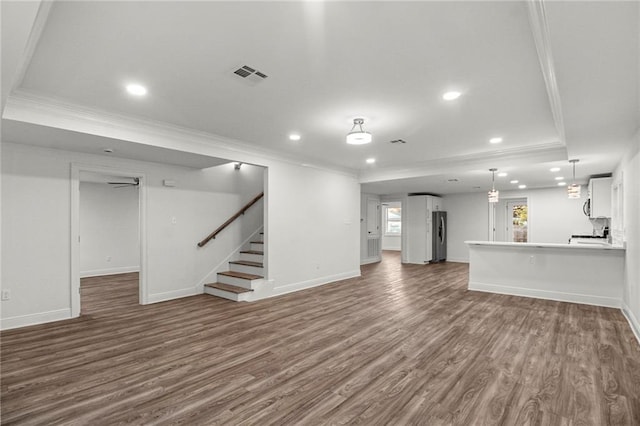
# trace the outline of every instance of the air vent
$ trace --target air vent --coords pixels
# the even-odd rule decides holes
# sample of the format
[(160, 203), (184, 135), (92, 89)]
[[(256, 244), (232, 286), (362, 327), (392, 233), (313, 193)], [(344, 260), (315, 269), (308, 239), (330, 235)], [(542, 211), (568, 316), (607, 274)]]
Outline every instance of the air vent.
[(262, 81), (268, 77), (267, 75), (262, 72), (255, 69), (247, 65), (243, 65), (233, 71), (234, 74), (242, 78), (246, 82), (252, 85), (254, 85)]
[(395, 140), (391, 140), (390, 143), (393, 144), (406, 144), (406, 141), (405, 141), (401, 139), (397, 139)]

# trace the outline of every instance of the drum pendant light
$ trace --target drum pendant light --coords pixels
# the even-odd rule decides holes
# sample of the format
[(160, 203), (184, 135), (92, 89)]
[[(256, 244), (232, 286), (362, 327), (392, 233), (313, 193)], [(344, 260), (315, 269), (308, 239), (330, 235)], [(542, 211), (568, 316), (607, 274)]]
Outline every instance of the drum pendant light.
[(353, 119), (353, 126), (350, 132), (347, 134), (346, 139), (347, 144), (358, 145), (366, 144), (372, 142), (372, 137), (371, 133), (365, 131), (363, 128), (364, 119), (360, 118)]

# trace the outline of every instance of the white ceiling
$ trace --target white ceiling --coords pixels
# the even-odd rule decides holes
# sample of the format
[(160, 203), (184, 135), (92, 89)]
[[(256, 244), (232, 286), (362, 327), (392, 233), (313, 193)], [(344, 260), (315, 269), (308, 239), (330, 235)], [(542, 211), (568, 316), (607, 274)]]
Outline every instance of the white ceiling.
[[(570, 158), (581, 158), (576, 172), (580, 181), (592, 174), (611, 172), (630, 143), (639, 126), (639, 2), (305, 2), (85, 2), (56, 2), (38, 18), (17, 76), (13, 96), (33, 96), (75, 106), (80, 110), (101, 111), (217, 136), (308, 163), (352, 170), (360, 175), (364, 190), (379, 193), (425, 192), (446, 193), (485, 190), (491, 178), (488, 168), (497, 167), (533, 187), (555, 186), (548, 170), (551, 165), (561, 165), (566, 176)], [(60, 140), (51, 126), (3, 133), (3, 140), (77, 149), (83, 144)], [(364, 146), (347, 146), (343, 140), (355, 117), (365, 117), (365, 128), (374, 135), (374, 143)], [(269, 75), (264, 81), (252, 86), (231, 71), (246, 64)], [(133, 100), (124, 90), (124, 84), (134, 81), (144, 83), (150, 91), (147, 97)], [(173, 164), (190, 161), (176, 152), (158, 152), (160, 159)], [(442, 101), (441, 94), (452, 89), (462, 91), (462, 97), (452, 102)], [(544, 73), (539, 59), (553, 58), (551, 72)], [(290, 132), (299, 132), (303, 138), (296, 143), (287, 139)], [(505, 142), (491, 146), (489, 137), (502, 136)], [(544, 8), (541, 21), (529, 8)], [(147, 147), (130, 150), (143, 158)], [(388, 143), (398, 137), (408, 142), (402, 145)], [(364, 163), (369, 156), (377, 158), (374, 166)], [(3, 118), (12, 116), (6, 107)], [(543, 38), (535, 33), (542, 28)]]
[[(48, 148), (79, 152), (90, 154), (167, 164), (185, 167), (202, 169), (228, 163), (232, 161), (213, 157), (149, 145), (94, 135), (10, 120), (4, 120), (2, 128), (3, 140), (30, 145), (35, 145)], [(106, 149), (112, 151), (107, 153)]]

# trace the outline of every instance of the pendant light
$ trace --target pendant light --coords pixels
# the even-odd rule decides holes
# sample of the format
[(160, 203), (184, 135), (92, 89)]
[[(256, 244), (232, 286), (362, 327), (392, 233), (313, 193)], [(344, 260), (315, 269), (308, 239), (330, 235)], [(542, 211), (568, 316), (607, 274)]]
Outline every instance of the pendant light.
[(568, 198), (571, 199), (579, 199), (581, 196), (581, 185), (576, 184), (575, 181), (575, 163), (579, 162), (579, 160), (577, 159), (573, 159), (568, 161), (573, 164), (573, 173), (572, 184), (567, 187)]
[(492, 172), (492, 190), (488, 192), (488, 202), (491, 203), (495, 203), (499, 201), (499, 193), (500, 192), (495, 189), (495, 173), (497, 170), (496, 168), (492, 168), (488, 170)]
[(364, 119), (360, 118), (353, 119), (353, 126), (350, 132), (347, 134), (346, 139), (347, 144), (358, 145), (366, 144), (372, 142), (372, 135), (368, 132), (366, 132), (363, 128)]

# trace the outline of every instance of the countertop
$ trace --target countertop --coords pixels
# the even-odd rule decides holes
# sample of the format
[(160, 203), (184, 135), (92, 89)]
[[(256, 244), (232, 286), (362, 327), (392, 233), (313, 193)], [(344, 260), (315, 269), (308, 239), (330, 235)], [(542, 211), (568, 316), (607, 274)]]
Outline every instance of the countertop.
[(625, 250), (625, 248), (602, 243), (588, 243), (572, 244), (550, 243), (525, 243), (507, 242), (485, 241), (465, 241), (466, 244), (471, 245), (493, 246), (508, 247), (535, 248), (555, 248), (577, 250)]

